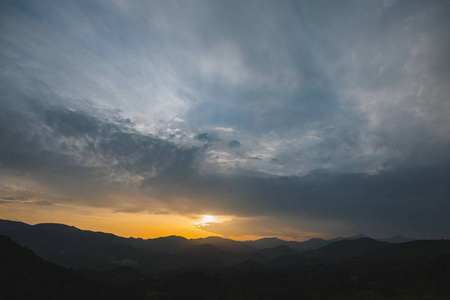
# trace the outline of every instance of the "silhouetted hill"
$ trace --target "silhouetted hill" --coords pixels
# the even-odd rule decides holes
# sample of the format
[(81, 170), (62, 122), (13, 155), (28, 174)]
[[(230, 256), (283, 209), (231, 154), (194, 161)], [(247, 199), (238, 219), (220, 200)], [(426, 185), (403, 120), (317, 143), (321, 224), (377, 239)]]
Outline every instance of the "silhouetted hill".
[(320, 239), (311, 239), (307, 241), (303, 242), (291, 241), (287, 241), (276, 238), (265, 238), (252, 241), (245, 241), (245, 243), (254, 248), (261, 250), (261, 249), (272, 248), (279, 246), (286, 246), (297, 251), (298, 252), (302, 252), (307, 250), (316, 249), (321, 247), (329, 243), (328, 241)]
[(328, 240), (317, 238), (313, 238), (309, 240), (303, 242), (298, 248), (293, 248), (296, 250), (300, 252), (305, 252), (305, 251), (318, 249), (327, 245), (333, 242), (343, 240), (343, 238), (342, 237), (338, 237), (333, 239)]
[(281, 245), (287, 245), (288, 242), (274, 237), (270, 237), (272, 238), (264, 238), (252, 241), (246, 241), (244, 242), (254, 248), (258, 249), (271, 248)]
[(450, 255), (450, 240), (417, 240), (417, 241), (395, 244), (391, 247), (385, 247), (377, 249), (374, 251), (355, 257), (354, 261), (373, 262), (396, 262), (401, 263), (414, 261), (414, 262), (433, 259)]
[(301, 255), (301, 254), (299, 255), (287, 255), (276, 258), (266, 263), (266, 267), (270, 269), (280, 269), (296, 268), (304, 266), (319, 265), (327, 262), (320, 258), (307, 258)]
[[(115, 269), (122, 266), (128, 266), (144, 274), (166, 271), (186, 270), (199, 268), (208, 269), (217, 269), (229, 267), (250, 260), (263, 264), (270, 260), (287, 256), (292, 256), (279, 261), (278, 265), (289, 265), (288, 260), (293, 260), (292, 265), (313, 264), (325, 260), (336, 261), (362, 254), (381, 245), (376, 241), (369, 239), (364, 243), (360, 241), (345, 247), (351, 240), (346, 241), (341, 237), (330, 240), (312, 239), (304, 242), (286, 241), (275, 238), (269, 238), (243, 242), (217, 237), (212, 237), (197, 239), (187, 239), (183, 237), (173, 236), (150, 239), (125, 238), (106, 233), (83, 230), (74, 227), (61, 224), (38, 224), (33, 226), (19, 222), (0, 220), (0, 234), (6, 234), (21, 245), (28, 247), (44, 259), (62, 266), (78, 269), (91, 269), (99, 271), (106, 271)], [(316, 258), (320, 259), (303, 261), (299, 258), (291, 257), (306, 249), (319, 249), (320, 250), (305, 252), (304, 258)], [(335, 240), (343, 242), (342, 246), (333, 246)], [(264, 245), (276, 245), (272, 247), (259, 248)], [(358, 236), (349, 238), (358, 240)]]
[(121, 266), (130, 266), (142, 272), (147, 273), (168, 269), (174, 269), (185, 266), (183, 258), (175, 257), (168, 253), (153, 251), (142, 241), (136, 245), (136, 239), (128, 239), (105, 233), (81, 230), (74, 227), (58, 224), (39, 224), (32, 226), (16, 222), (4, 221), (0, 221), (0, 233), (7, 235), (22, 245), (30, 248), (40, 256), (49, 261), (65, 267), (86, 269), (103, 270), (111, 270)]
[[(195, 245), (188, 248), (181, 252), (180, 255), (188, 257), (191, 262), (195, 262), (196, 265), (206, 268), (217, 266), (223, 267), (233, 265), (248, 260), (252, 260), (258, 262), (265, 262), (266, 260), (263, 256), (258, 253), (238, 253), (225, 250), (222, 249), (210, 244), (203, 244), (199, 245)], [(221, 261), (221, 264), (217, 263)]]
[[(297, 252), (285, 244), (263, 249), (244, 243), (220, 238), (190, 239), (174, 236), (148, 240), (118, 237), (111, 234), (81, 230), (74, 227), (58, 224), (40, 224), (33, 226), (18, 222), (0, 221), (0, 232), (8, 232), (11, 236), (34, 247), (55, 261), (76, 266), (76, 272), (44, 261), (30, 250), (21, 247), (5, 237), (0, 239), (0, 299), (210, 299), (450, 299), (450, 241), (440, 240), (415, 241), (397, 244), (377, 241), (369, 238), (340, 238), (320, 248), (294, 255), (283, 255)], [(312, 239), (303, 243), (292, 242), (296, 245), (319, 245), (327, 240)], [(248, 253), (235, 251), (253, 246), (254, 252)], [(283, 240), (269, 239), (258, 243), (278, 243)], [(266, 257), (278, 256), (268, 262)]]
[(335, 262), (344, 260), (367, 253), (380, 248), (388, 247), (392, 247), (393, 243), (381, 242), (368, 238), (359, 238), (361, 239), (348, 240), (344, 240), (336, 242), (331, 243), (319, 249), (303, 252), (301, 256), (308, 258), (318, 258), (326, 260), (331, 262)]
[(289, 247), (284, 245), (280, 245), (272, 248), (267, 248), (259, 250), (258, 253), (260, 254), (268, 260), (271, 260), (282, 256), (291, 255), (296, 255), (300, 253), (296, 251)]
[(256, 262), (252, 260), (247, 260), (245, 261), (232, 266), (231, 269), (231, 270), (238, 271), (260, 271), (265, 269), (265, 267), (263, 264)]
[[(119, 237), (112, 234), (82, 230), (73, 227), (60, 224), (38, 224), (33, 226), (18, 222), (0, 220), (0, 232), (9, 236), (19, 243), (32, 249), (40, 256), (47, 260), (62, 266), (81, 269), (106, 270), (111, 270), (121, 266), (129, 266), (143, 273), (149, 274), (155, 272), (202, 267), (203, 268), (221, 268), (250, 259), (261, 261), (266, 260), (259, 254), (249, 253), (251, 248), (244, 243), (215, 237), (211, 238), (190, 240), (175, 236), (147, 240)], [(199, 242), (208, 241), (234, 251), (225, 250), (212, 245), (208, 246), (200, 246)], [(244, 249), (247, 253), (236, 252)]]
[[(349, 261), (343, 261), (338, 264), (312, 264), (310, 259), (298, 255), (282, 256), (264, 265), (248, 259), (220, 271), (213, 272), (197, 270), (174, 272), (159, 276), (146, 277), (130, 267), (121, 267), (108, 271), (79, 270), (77, 274), (72, 271), (44, 261), (30, 250), (19, 246), (8, 237), (0, 236), (0, 299), (194, 299), (360, 299), (450, 299), (450, 241), (420, 241), (380, 248), (369, 253), (380, 255), (382, 259), (369, 266), (363, 255)], [(212, 245), (204, 244), (193, 246), (185, 251), (194, 251), (224, 251)], [(342, 242), (341, 246), (368, 244), (373, 242), (361, 240)], [(404, 264), (392, 264), (391, 258), (398, 258), (404, 256), (411, 260)]]
[[(352, 240), (364, 238), (368, 238), (366, 236), (359, 234), (361, 235), (357, 235), (349, 237), (337, 237), (329, 240), (318, 238), (313, 238), (302, 242), (292, 241), (287, 241), (276, 238), (265, 238), (253, 241), (246, 241), (245, 243), (257, 249), (272, 248), (283, 245), (295, 250), (300, 253), (310, 250), (315, 250), (325, 246), (331, 243), (344, 240)], [(388, 242), (393, 243), (400, 243), (414, 240), (414, 239), (397, 236), (398, 237), (394, 237), (386, 239), (377, 239), (375, 240)]]
[(376, 240), (384, 242), (397, 243), (402, 243), (414, 241), (416, 239), (410, 238), (408, 238), (399, 236), (395, 236), (390, 238), (386, 238), (376, 239)]
[(265, 238), (252, 241), (246, 241), (245, 243), (259, 250), (269, 248), (273, 248), (279, 246), (286, 246), (299, 252), (303, 252), (304, 251), (317, 249), (326, 245), (336, 240), (335, 239), (331, 240), (327, 240), (316, 238), (311, 239), (303, 242), (291, 241), (287, 241), (276, 238)]
[(349, 237), (339, 237), (335, 239), (345, 240), (343, 239), (348, 240), (355, 240), (357, 239), (368, 238), (367, 236), (360, 234), (357, 235)]
[(113, 292), (98, 284), (88, 280), (70, 270), (64, 268), (45, 261), (30, 250), (20, 246), (8, 237), (0, 235), (0, 295), (2, 299), (112, 299), (116, 298)]
[(191, 246), (183, 250), (180, 254), (186, 255), (192, 257), (201, 257), (209, 259), (217, 259), (221, 257), (233, 255), (234, 253), (221, 249), (213, 245), (209, 244), (199, 244), (201, 245), (197, 245)]
[(128, 266), (122, 266), (112, 270), (104, 271), (98, 271), (87, 269), (80, 269), (76, 270), (76, 273), (93, 280), (106, 282), (113, 283), (120, 283), (125, 282), (142, 280), (146, 278), (145, 275)]
[(241, 253), (251, 253), (256, 251), (256, 250), (253, 246), (248, 245), (244, 242), (242, 242), (224, 238), (212, 236), (213, 237), (202, 238), (196, 239), (192, 239), (191, 242), (193, 245), (206, 244), (210, 244), (215, 246), (224, 250)]
[(133, 245), (138, 248), (145, 250), (157, 251), (158, 252), (174, 253), (192, 245), (191, 241), (183, 237), (177, 236), (166, 236), (168, 237), (163, 237), (152, 239), (135, 239), (131, 238)]

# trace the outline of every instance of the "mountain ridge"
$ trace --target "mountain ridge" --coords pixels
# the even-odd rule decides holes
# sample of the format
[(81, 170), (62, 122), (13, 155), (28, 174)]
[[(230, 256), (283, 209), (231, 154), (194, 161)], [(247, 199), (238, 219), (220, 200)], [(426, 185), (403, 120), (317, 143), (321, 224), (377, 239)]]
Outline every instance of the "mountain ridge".
[[(331, 239), (313, 238), (304, 241), (286, 240), (280, 239), (276, 237), (266, 237), (254, 240), (249, 240), (241, 241), (215, 236), (210, 236), (202, 238), (188, 238), (177, 235), (173, 235), (144, 239), (145, 238), (125, 237), (119, 236), (112, 233), (82, 229), (73, 226), (60, 223), (39, 223), (32, 225), (19, 221), (15, 221), (0, 219), (0, 229), (6, 228), (5, 223), (6, 222), (16, 225), (13, 227), (20, 227), (25, 228), (29, 226), (39, 228), (50, 230), (60, 229), (68, 231), (101, 234), (112, 236), (123, 239), (129, 239), (142, 241), (146, 241), (177, 240), (191, 241), (198, 244), (203, 242), (213, 244), (211, 240), (216, 240), (222, 243), (226, 242), (240, 244), (246, 244), (261, 249), (267, 248), (272, 248), (281, 245), (286, 245), (295, 250), (295, 244), (306, 244), (315, 245), (311, 247), (316, 245), (325, 246), (321, 244), (326, 244), (342, 240), (350, 240), (364, 238), (369, 236), (359, 234), (354, 236), (346, 237), (339, 236)], [(384, 241), (392, 243), (401, 243), (415, 240), (416, 239), (399, 236), (395, 236), (387, 238), (371, 238), (380, 241)]]
[[(202, 255), (219, 254), (229, 252), (210, 244), (202, 244), (194, 245), (190, 248), (201, 264), (193, 268), (179, 269), (173, 272), (166, 272), (155, 275), (142, 273), (129, 266), (123, 266), (108, 270), (79, 269), (73, 270), (61, 267), (45, 261), (30, 250), (19, 245), (7, 236), (0, 235), (1, 270), (0, 293), (6, 299), (178, 299), (280, 299), (280, 295), (285, 299), (388, 299), (447, 299), (450, 295), (448, 283), (450, 279), (450, 240), (422, 240), (382, 247), (377, 246), (389, 244), (366, 238), (337, 241), (314, 252), (319, 255), (325, 253), (331, 248), (338, 250), (359, 249), (351, 246), (370, 245), (361, 251), (355, 251), (350, 259), (339, 257), (339, 262), (330, 264), (318, 257), (310, 259), (299, 254), (282, 256), (267, 262), (258, 262), (248, 256), (233, 264), (225, 264), (219, 260), (203, 260)], [(269, 250), (290, 250), (287, 246), (282, 245)]]
[[(28, 247), (41, 257), (48, 261), (64, 267), (79, 269), (92, 269), (100, 271), (105, 271), (124, 266), (129, 266), (142, 273), (147, 274), (158, 272), (201, 268), (214, 270), (227, 268), (245, 261), (253, 261), (268, 268), (289, 266), (291, 260), (293, 265), (309, 265), (326, 262), (333, 262), (356, 255), (364, 254), (364, 248), (353, 246), (348, 250), (340, 250), (345, 256), (326, 255), (326, 249), (336, 243), (341, 243), (339, 249), (348, 242), (355, 241), (354, 245), (364, 242), (379, 245), (395, 245), (391, 243), (377, 241), (360, 235), (347, 238), (339, 237), (330, 240), (318, 239), (311, 239), (304, 242), (287, 241), (276, 238), (266, 238), (253, 241), (237, 241), (220, 237), (211, 237), (196, 239), (189, 239), (179, 236), (160, 237), (152, 239), (126, 238), (107, 233), (83, 230), (65, 224), (45, 223), (31, 225), (21, 222), (4, 220), (0, 220), (0, 233), (8, 236), (22, 246)], [(270, 262), (278, 259), (277, 263)], [(253, 263), (246, 263), (247, 267)]]

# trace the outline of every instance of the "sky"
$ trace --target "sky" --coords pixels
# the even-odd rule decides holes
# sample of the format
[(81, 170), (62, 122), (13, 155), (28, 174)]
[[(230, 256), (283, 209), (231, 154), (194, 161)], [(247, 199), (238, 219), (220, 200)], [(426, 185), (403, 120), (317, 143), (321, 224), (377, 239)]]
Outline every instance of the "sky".
[(86, 229), (144, 238), (179, 235), (191, 238), (215, 235), (243, 240), (270, 237), (298, 240), (362, 234), (374, 237), (406, 236), (416, 238), (450, 238), (450, 2), (429, 0), (281, 1), (248, 0), (242, 1), (129, 1), (119, 0), (39, 1), (5, 0), (0, 2), (0, 218), (36, 224), (46, 222), (62, 223)]

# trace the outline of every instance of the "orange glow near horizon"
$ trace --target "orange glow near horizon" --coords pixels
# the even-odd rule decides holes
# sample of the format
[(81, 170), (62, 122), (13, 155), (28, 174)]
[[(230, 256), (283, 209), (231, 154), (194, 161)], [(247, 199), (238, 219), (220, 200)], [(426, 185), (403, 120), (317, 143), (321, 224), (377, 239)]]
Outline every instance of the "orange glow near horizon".
[[(109, 233), (124, 237), (131, 237), (147, 239), (175, 235), (187, 238), (202, 238), (212, 236), (218, 236), (240, 241), (260, 239), (266, 237), (276, 237), (281, 239), (302, 241), (310, 237), (326, 237), (323, 233), (302, 231), (298, 228), (288, 227), (276, 220), (263, 216), (218, 215), (211, 211), (203, 211), (198, 214), (192, 213), (182, 214), (174, 211), (161, 200), (154, 198), (149, 198), (139, 192), (122, 191), (118, 189), (115, 193), (84, 195), (82, 200), (86, 198), (93, 199), (92, 203), (88, 204), (73, 197), (67, 197), (30, 180), (6, 177), (0, 175), (0, 219), (18, 221), (33, 225), (40, 223), (58, 223), (76, 227), (83, 230), (98, 231)], [(189, 211), (190, 205), (190, 199), (180, 198), (173, 202), (171, 207), (176, 207), (182, 210)], [(91, 206), (96, 204), (112, 205), (111, 207)], [(268, 224), (274, 226), (275, 230), (266, 228)], [(135, 211), (146, 207), (148, 211)], [(10, 201), (1, 201), (8, 198), (15, 199)]]
[[(76, 227), (83, 230), (98, 231), (114, 234), (123, 237), (130, 237), (147, 239), (175, 235), (187, 238), (203, 238), (211, 236), (218, 236), (240, 241), (260, 239), (266, 237), (276, 237), (281, 239), (303, 241), (309, 236), (324, 237), (321, 233), (300, 232), (295, 230), (272, 232), (258, 233), (259, 229), (258, 224), (265, 224), (270, 221), (260, 217), (245, 217), (233, 215), (212, 215), (194, 214), (182, 215), (165, 209), (159, 210), (153, 210), (157, 213), (148, 212), (118, 211), (112, 208), (88, 206), (79, 204), (43, 201), (34, 194), (30, 197), (23, 197), (27, 200), (6, 201), (0, 202), (0, 219), (23, 222), (32, 225), (40, 223), (58, 223)], [(114, 203), (126, 203), (123, 195), (115, 195)], [(57, 195), (48, 198), (52, 200), (58, 199)], [(23, 190), (29, 191), (33, 188), (39, 191), (36, 187)], [(252, 221), (256, 221), (256, 226), (252, 225)], [(299, 235), (303, 238), (294, 238)], [(5, 197), (10, 196), (5, 193)]]
[(32, 205), (27, 205), (16, 203), (1, 205), (2, 211), (0, 218), (15, 221), (19, 221), (33, 225), (40, 223), (59, 223), (77, 227), (84, 230), (99, 231), (113, 234), (124, 237), (131, 237), (147, 239), (173, 235), (177, 235), (189, 238), (201, 238), (211, 236), (220, 236), (197, 227), (192, 224), (192, 218), (174, 214), (151, 214), (143, 212), (139, 213), (115, 212), (106, 208), (101, 208), (85, 207), (67, 204), (62, 204), (46, 206)]

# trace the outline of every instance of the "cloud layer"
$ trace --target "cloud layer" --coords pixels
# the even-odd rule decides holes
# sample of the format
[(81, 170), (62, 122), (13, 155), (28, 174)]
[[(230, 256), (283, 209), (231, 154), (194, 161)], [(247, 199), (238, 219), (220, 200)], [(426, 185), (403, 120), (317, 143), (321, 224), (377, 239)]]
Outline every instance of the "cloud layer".
[[(0, 162), (2, 179), (36, 183), (48, 197), (46, 204), (71, 202), (86, 206), (105, 206), (121, 211), (161, 211), (185, 215), (213, 214), (234, 216), (236, 220), (208, 226), (210, 232), (232, 235), (273, 235), (297, 237), (313, 232), (320, 234), (364, 233), (378, 235), (402, 234), (420, 237), (449, 237), (445, 230), (450, 224), (443, 212), (449, 211), (450, 147), (449, 61), (450, 39), (445, 29), (449, 27), (450, 5), (444, 1), (286, 1), (278, 2), (254, 1), (130, 2), (116, 1), (66, 2), (4, 1), (0, 8)], [(1, 187), (1, 203), (31, 199), (30, 193)]]

